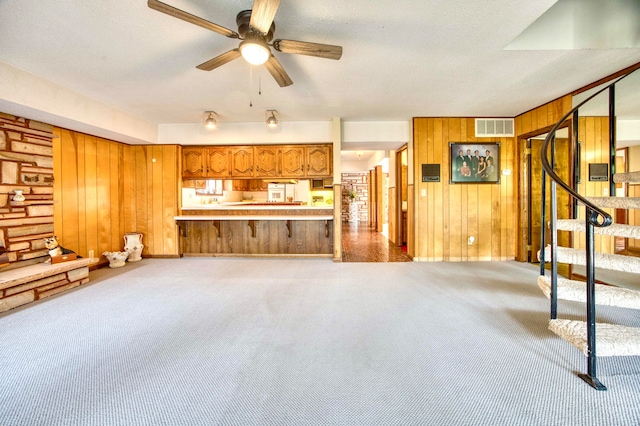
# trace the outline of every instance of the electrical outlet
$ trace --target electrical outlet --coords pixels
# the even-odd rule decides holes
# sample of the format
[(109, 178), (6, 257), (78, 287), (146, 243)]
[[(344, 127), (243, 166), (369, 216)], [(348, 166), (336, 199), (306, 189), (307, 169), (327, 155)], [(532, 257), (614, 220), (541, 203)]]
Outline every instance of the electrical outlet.
[(421, 196), (424, 196), (422, 197), (426, 196), (426, 189), (421, 189)]
[(88, 255), (89, 258), (93, 258), (94, 256), (94, 250), (89, 250)]

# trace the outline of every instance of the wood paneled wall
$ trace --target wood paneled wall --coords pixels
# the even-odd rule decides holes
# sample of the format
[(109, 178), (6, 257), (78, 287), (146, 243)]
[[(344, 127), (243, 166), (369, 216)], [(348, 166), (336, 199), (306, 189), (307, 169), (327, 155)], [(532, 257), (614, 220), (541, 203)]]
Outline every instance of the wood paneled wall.
[[(518, 208), (516, 212), (518, 227), (517, 234), (513, 237), (517, 239), (516, 248), (516, 259), (520, 261), (528, 261), (527, 247), (528, 221), (527, 199), (529, 195), (527, 191), (528, 171), (526, 165), (527, 160), (525, 152), (526, 146), (526, 138), (545, 133), (561, 119), (563, 115), (570, 111), (572, 107), (572, 98), (570, 94), (515, 117), (516, 151), (516, 169), (513, 175), (517, 174)], [(539, 156), (539, 152), (531, 154)]]
[(139, 232), (143, 234), (143, 256), (177, 256), (179, 246), (177, 227), (173, 218), (178, 213), (179, 165), (179, 146), (131, 146), (69, 130), (56, 128), (53, 133), (58, 136), (54, 141), (54, 220), (55, 231), (64, 246), (86, 257), (92, 249), (97, 258), (105, 251), (121, 251), (124, 246), (123, 235), (128, 232)]
[(561, 119), (564, 114), (571, 110), (572, 106), (572, 96), (568, 95), (555, 100), (515, 117), (515, 135), (520, 136), (553, 126)]
[[(474, 138), (474, 118), (413, 118), (414, 142), (414, 201), (415, 224), (410, 224), (410, 232), (414, 226), (415, 243), (413, 256), (423, 261), (444, 261), (503, 260), (513, 259), (515, 254), (516, 208), (516, 188), (513, 174), (501, 177), (501, 184), (450, 184), (450, 163), (449, 142), (501, 142), (499, 171), (506, 169), (515, 170), (515, 147), (514, 138)], [(421, 164), (441, 164), (441, 182), (423, 183), (418, 175), (421, 170)], [(476, 241), (469, 246), (467, 239), (473, 235)], [(420, 195), (424, 189), (426, 196)]]
[[(599, 182), (594, 181), (590, 183), (588, 173), (589, 163), (609, 163), (609, 121), (608, 117), (579, 117), (578, 124), (578, 137), (581, 144), (581, 182), (578, 186), (578, 191), (581, 195), (589, 197), (608, 196), (609, 181)], [(595, 235), (594, 242), (596, 251), (604, 253), (614, 253), (615, 249), (615, 241), (614, 237)], [(585, 248), (585, 238), (583, 233), (578, 233), (573, 240), (573, 246), (577, 248)], [(578, 211), (580, 218), (584, 220), (585, 216), (585, 209), (581, 204)], [(615, 214), (614, 209), (604, 209), (610, 214), (615, 218)]]
[[(524, 163), (525, 136), (538, 133), (545, 133), (562, 118), (562, 116), (572, 109), (572, 98), (570, 94), (522, 114), (514, 119), (518, 144), (517, 148), (519, 168), (519, 204), (523, 207), (517, 210), (519, 217), (519, 224), (518, 239), (522, 242), (518, 251), (518, 260), (524, 260), (523, 248), (526, 244), (527, 227), (526, 204), (527, 195), (525, 188), (527, 173)], [(609, 136), (608, 125), (608, 117), (579, 117), (579, 139), (582, 143), (581, 156), (581, 182), (578, 186), (578, 191), (581, 195), (590, 196), (603, 196), (603, 189), (608, 188), (608, 182), (588, 182), (588, 163), (608, 163), (608, 140)], [(610, 237), (595, 236), (595, 250), (606, 253), (614, 253), (614, 239)], [(574, 247), (584, 248), (584, 234), (578, 233), (572, 237)], [(584, 218), (584, 209), (581, 205), (579, 217)], [(571, 122), (567, 121), (571, 130)], [(539, 155), (539, 153), (532, 153), (532, 155)]]

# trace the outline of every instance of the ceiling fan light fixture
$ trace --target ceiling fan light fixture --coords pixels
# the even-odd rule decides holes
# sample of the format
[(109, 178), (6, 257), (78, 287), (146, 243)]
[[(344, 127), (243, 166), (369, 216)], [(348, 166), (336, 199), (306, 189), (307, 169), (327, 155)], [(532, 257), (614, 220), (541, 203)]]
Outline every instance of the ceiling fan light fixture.
[(243, 58), (249, 63), (253, 65), (261, 65), (265, 63), (269, 58), (271, 54), (270, 50), (267, 44), (261, 40), (252, 38), (242, 41), (239, 46), (239, 49)]
[(217, 122), (213, 115), (217, 115), (215, 112), (211, 111), (206, 111), (205, 114), (209, 114), (208, 115), (204, 122), (205, 127), (209, 129), (213, 129), (217, 127)]
[(266, 122), (267, 126), (273, 128), (277, 127), (278, 123), (278, 121), (275, 115), (277, 111), (273, 110), (269, 110), (268, 109), (267, 114), (271, 114), (267, 117)]

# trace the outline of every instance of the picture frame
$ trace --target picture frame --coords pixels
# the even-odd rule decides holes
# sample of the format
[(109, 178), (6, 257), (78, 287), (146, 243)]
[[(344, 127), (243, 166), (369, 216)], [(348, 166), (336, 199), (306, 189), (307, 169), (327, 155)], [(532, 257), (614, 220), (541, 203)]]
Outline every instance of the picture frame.
[(500, 143), (496, 142), (470, 143), (466, 142), (450, 142), (450, 184), (467, 184), (471, 183), (478, 184), (500, 184)]

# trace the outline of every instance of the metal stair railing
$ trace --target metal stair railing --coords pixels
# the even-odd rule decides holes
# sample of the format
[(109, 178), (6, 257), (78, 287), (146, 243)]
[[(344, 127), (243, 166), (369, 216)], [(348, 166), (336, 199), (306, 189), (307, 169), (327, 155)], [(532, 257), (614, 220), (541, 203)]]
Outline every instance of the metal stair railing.
[[(615, 107), (610, 104), (615, 101), (615, 85), (634, 71), (624, 75), (605, 87), (590, 96), (564, 115), (552, 128), (547, 135), (541, 149), (541, 157), (543, 169), (542, 176), (541, 234), (540, 275), (545, 275), (545, 253), (546, 193), (546, 176), (551, 180), (550, 220), (551, 278), (550, 316), (552, 320), (557, 318), (557, 278), (558, 271), (557, 262), (557, 185), (561, 186), (572, 197), (575, 208), (573, 212), (577, 212), (577, 204), (582, 203), (585, 207), (585, 232), (587, 307), (587, 343), (588, 347), (587, 374), (578, 374), (582, 379), (597, 390), (606, 390), (606, 387), (597, 379), (596, 332), (595, 275), (595, 264), (594, 227), (607, 227), (613, 223), (612, 216), (579, 194), (558, 176), (555, 171), (555, 132), (571, 115), (576, 123), (578, 121), (578, 109), (604, 91), (609, 90), (609, 110), (611, 149), (615, 158)], [(552, 157), (551, 162), (547, 159), (550, 144), (552, 148)], [(577, 146), (577, 137), (571, 142)], [(610, 167), (612, 175), (614, 167)]]

